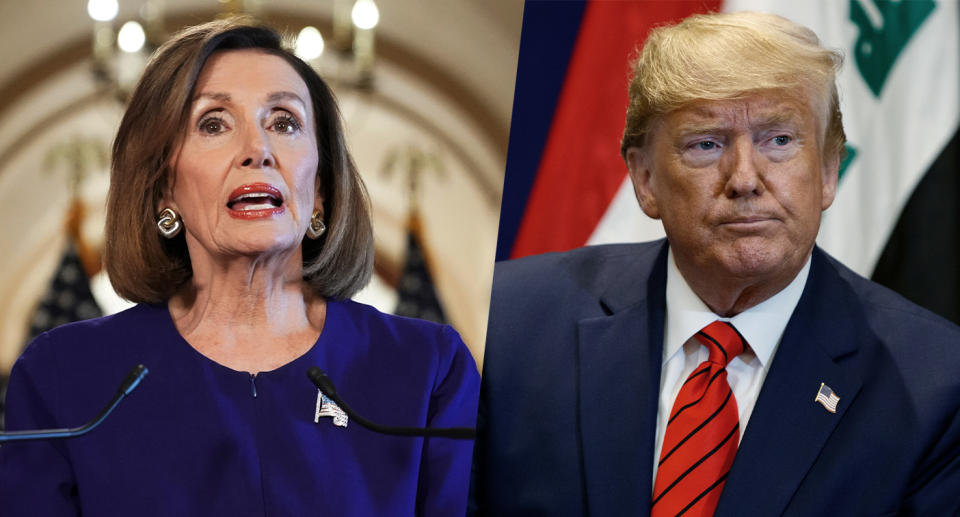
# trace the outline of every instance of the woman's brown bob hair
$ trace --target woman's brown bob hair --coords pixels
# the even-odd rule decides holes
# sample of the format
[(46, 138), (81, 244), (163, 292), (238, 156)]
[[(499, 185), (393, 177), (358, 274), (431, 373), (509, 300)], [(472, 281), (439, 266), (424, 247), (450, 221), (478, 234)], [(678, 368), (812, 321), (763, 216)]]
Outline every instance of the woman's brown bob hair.
[(319, 164), (317, 173), (327, 232), (318, 240), (303, 240), (303, 274), (306, 283), (315, 295), (332, 298), (348, 298), (366, 285), (372, 272), (373, 244), (369, 202), (365, 188), (345, 144), (339, 111), (331, 90), (310, 66), (283, 47), (281, 36), (275, 31), (238, 18), (211, 22), (185, 29), (162, 46), (151, 60), (132, 96), (119, 128), (112, 150), (111, 179), (107, 205), (105, 264), (112, 284), (117, 293), (132, 301), (142, 303), (164, 303), (193, 276), (183, 232), (173, 239), (167, 240), (158, 233), (156, 221), (163, 190), (172, 179), (169, 161), (184, 135), (197, 79), (207, 59), (215, 52), (239, 49), (257, 49), (285, 59), (305, 82), (310, 94), (315, 117)]

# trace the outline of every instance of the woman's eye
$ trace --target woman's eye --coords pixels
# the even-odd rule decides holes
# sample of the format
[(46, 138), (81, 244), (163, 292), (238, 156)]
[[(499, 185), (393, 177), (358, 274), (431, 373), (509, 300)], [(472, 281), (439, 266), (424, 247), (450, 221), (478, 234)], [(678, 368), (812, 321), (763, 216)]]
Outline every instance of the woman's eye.
[(300, 127), (299, 123), (291, 117), (285, 117), (287, 116), (276, 119), (273, 123), (273, 129), (280, 134), (291, 134), (299, 131)]
[(209, 118), (201, 121), (199, 125), (200, 131), (207, 134), (218, 134), (224, 130), (224, 124), (222, 120), (218, 118)]

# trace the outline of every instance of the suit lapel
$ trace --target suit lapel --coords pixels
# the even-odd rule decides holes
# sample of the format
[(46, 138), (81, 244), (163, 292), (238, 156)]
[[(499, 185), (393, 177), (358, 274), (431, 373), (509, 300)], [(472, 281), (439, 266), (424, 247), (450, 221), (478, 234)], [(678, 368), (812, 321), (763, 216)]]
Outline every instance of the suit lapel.
[(652, 485), (653, 446), (655, 434), (663, 335), (666, 264), (666, 246), (661, 246), (655, 260), (648, 261), (646, 267), (636, 267), (636, 258), (626, 270), (617, 267), (599, 300), (608, 315), (580, 320), (578, 330), (578, 404), (585, 489), (590, 516), (649, 516)]
[[(815, 249), (809, 275), (803, 294), (787, 326), (753, 411), (718, 506), (715, 516), (756, 515), (781, 515), (840, 420), (853, 402), (861, 386), (856, 359), (857, 344), (865, 338), (863, 320), (854, 297), (820, 250)], [(840, 398), (835, 415), (814, 400), (822, 382), (828, 385)]]

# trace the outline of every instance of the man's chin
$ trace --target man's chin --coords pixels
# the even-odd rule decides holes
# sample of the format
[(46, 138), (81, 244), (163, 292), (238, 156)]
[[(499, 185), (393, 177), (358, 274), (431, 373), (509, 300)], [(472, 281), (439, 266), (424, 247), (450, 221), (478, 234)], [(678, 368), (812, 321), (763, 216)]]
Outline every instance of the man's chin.
[(748, 280), (752, 279), (760, 281), (782, 278), (791, 279), (799, 272), (805, 262), (804, 258), (797, 254), (761, 246), (762, 247), (738, 247), (720, 257), (720, 267), (728, 277)]

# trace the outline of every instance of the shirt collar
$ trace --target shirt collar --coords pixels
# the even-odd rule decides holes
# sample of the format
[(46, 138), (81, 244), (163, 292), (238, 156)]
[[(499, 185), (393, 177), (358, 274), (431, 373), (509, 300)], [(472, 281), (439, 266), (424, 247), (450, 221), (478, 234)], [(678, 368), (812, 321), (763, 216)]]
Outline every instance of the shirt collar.
[(769, 299), (730, 318), (721, 317), (712, 312), (692, 290), (675, 264), (672, 248), (668, 254), (666, 293), (666, 321), (664, 337), (664, 362), (677, 353), (686, 341), (698, 331), (718, 319), (731, 322), (747, 341), (764, 368), (767, 368), (788, 322), (799, 301), (809, 273), (810, 257), (790, 284)]

